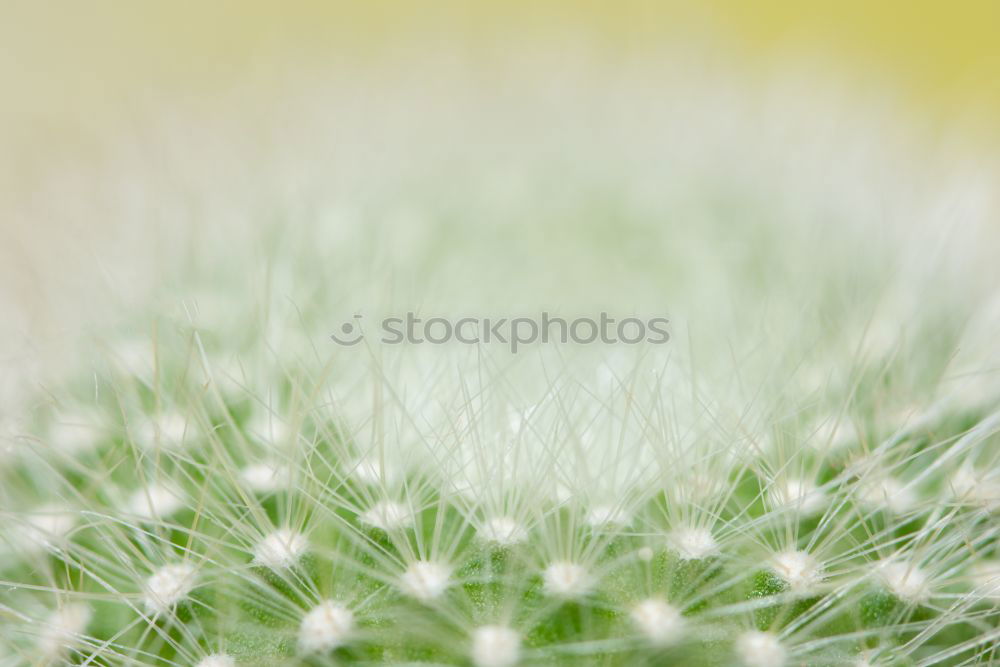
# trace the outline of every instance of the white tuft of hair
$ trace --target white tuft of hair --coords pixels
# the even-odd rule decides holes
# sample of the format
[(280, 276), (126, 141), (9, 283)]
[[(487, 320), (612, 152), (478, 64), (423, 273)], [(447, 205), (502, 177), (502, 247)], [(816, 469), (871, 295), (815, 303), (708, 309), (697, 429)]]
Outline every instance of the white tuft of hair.
[(579, 564), (568, 561), (556, 561), (547, 566), (543, 573), (543, 589), (546, 594), (554, 597), (570, 599), (580, 598), (589, 593), (593, 585), (592, 577), (586, 568)]
[(668, 540), (669, 544), (682, 560), (698, 560), (707, 558), (719, 554), (719, 546), (711, 531), (705, 528), (680, 528), (670, 534)]
[(499, 625), (485, 625), (475, 629), (472, 634), (472, 647), (470, 656), (475, 667), (512, 667), (520, 660), (521, 639), (520, 635), (510, 627)]
[(738, 637), (735, 645), (737, 657), (740, 663), (746, 667), (782, 667), (786, 664), (787, 653), (777, 637), (773, 633), (758, 631), (748, 631)]
[(619, 507), (607, 505), (600, 505), (592, 508), (588, 513), (586, 517), (586, 523), (591, 527), (597, 529), (621, 528), (627, 526), (631, 521), (629, 514)]
[(166, 517), (180, 510), (185, 505), (185, 497), (183, 492), (177, 487), (167, 484), (154, 483), (134, 492), (125, 503), (128, 512), (146, 520)]
[(38, 508), (26, 516), (26, 523), (18, 533), (25, 543), (21, 546), (31, 549), (58, 546), (62, 544), (75, 525), (76, 517), (64, 507), (56, 504), (49, 504)]
[(271, 569), (287, 569), (295, 564), (308, 548), (308, 542), (304, 535), (287, 528), (282, 528), (264, 537), (254, 548), (254, 563)]
[(388, 531), (412, 525), (414, 519), (413, 514), (407, 506), (400, 503), (389, 501), (380, 501), (359, 516), (360, 520), (364, 523), (384, 531)]
[(647, 640), (655, 645), (664, 646), (674, 643), (680, 638), (684, 625), (684, 618), (678, 609), (663, 600), (652, 598), (641, 601), (632, 608), (629, 616)]
[(823, 578), (822, 567), (815, 557), (803, 551), (784, 551), (773, 556), (771, 560), (771, 567), (774, 573), (790, 587), (792, 591), (799, 592), (807, 591), (815, 587)]
[(144, 601), (148, 613), (155, 614), (161, 614), (169, 611), (188, 596), (194, 587), (196, 570), (193, 565), (186, 563), (163, 566), (147, 579), (145, 586)]
[(351, 475), (360, 482), (370, 485), (378, 485), (382, 483), (393, 484), (398, 480), (398, 476), (393, 469), (383, 465), (379, 459), (372, 457), (364, 457), (357, 460), (351, 467)]
[(180, 448), (192, 439), (191, 427), (184, 415), (174, 412), (167, 412), (143, 422), (136, 431), (136, 443), (145, 449), (151, 450), (156, 448), (173, 449)]
[(404, 593), (418, 600), (426, 602), (439, 598), (450, 585), (451, 568), (444, 564), (433, 561), (422, 560), (412, 563), (400, 577), (399, 586)]
[(527, 540), (527, 532), (515, 519), (504, 516), (489, 518), (482, 524), (477, 532), (477, 536), (483, 541), (503, 546), (511, 546)]
[(304, 653), (320, 653), (329, 651), (344, 645), (348, 642), (354, 630), (355, 621), (353, 612), (345, 606), (333, 600), (326, 600), (317, 605), (304, 616), (300, 625), (298, 640), (300, 651)]
[(55, 610), (43, 621), (37, 643), (37, 649), (39, 654), (46, 662), (58, 660), (74, 645), (79, 643), (92, 616), (92, 610), (84, 603), (68, 603)]
[(955, 499), (966, 504), (979, 506), (988, 511), (993, 512), (1000, 510), (1000, 480), (978, 471), (968, 465), (963, 465), (950, 478), (948, 485)]
[(875, 479), (863, 480), (859, 483), (858, 492), (858, 500), (867, 508), (885, 510), (893, 514), (902, 514), (910, 511), (918, 504), (918, 498), (913, 490), (898, 479), (888, 476), (876, 475)]
[(975, 595), (994, 604), (1000, 605), (1000, 560), (988, 560), (972, 564), (971, 577)]
[(292, 479), (291, 469), (287, 466), (276, 462), (261, 462), (247, 465), (240, 471), (240, 477), (244, 485), (251, 490), (258, 493), (268, 493), (280, 490), (289, 486)]
[(879, 579), (888, 590), (901, 600), (913, 604), (920, 604), (926, 601), (930, 596), (930, 592), (927, 574), (921, 569), (910, 562), (894, 559), (876, 562), (876, 573)]
[(772, 505), (777, 508), (793, 510), (807, 516), (816, 514), (822, 510), (826, 502), (825, 496), (815, 483), (809, 480), (794, 478), (773, 481), (768, 490), (768, 497)]

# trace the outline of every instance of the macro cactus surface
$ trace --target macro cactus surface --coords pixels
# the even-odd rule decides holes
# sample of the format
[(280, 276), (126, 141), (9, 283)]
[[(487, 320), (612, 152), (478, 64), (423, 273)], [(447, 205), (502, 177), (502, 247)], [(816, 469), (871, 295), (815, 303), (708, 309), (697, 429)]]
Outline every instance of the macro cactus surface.
[[(994, 216), (988, 185), (931, 174), (891, 149), (869, 154), (882, 125), (807, 122), (781, 105), (740, 112), (694, 93), (649, 111), (638, 130), (623, 120), (595, 146), (587, 122), (569, 122), (554, 151), (529, 147), (493, 172), (470, 171), (442, 156), (403, 175), (328, 185), (322, 125), (287, 138), (274, 153), (201, 145), (171, 157), (176, 182), (137, 170), (129, 153), (117, 167), (137, 181), (126, 217), (170, 203), (197, 216), (225, 212), (233, 223), (219, 232), (193, 231), (156, 270), (159, 286), (74, 339), (72, 355), (5, 406), (0, 457), (0, 664), (155, 665), (435, 664), (504, 667), (519, 665), (986, 665), (1000, 662), (1000, 425)], [(516, 352), (485, 344), (336, 344), (329, 335), (359, 312), (370, 334), (381, 316), (408, 310), (454, 318), (465, 315), (664, 316), (671, 321), (670, 341), (660, 345), (531, 343)], [(228, 164), (223, 185), (197, 175)], [(603, 96), (593, 117), (617, 119)]]

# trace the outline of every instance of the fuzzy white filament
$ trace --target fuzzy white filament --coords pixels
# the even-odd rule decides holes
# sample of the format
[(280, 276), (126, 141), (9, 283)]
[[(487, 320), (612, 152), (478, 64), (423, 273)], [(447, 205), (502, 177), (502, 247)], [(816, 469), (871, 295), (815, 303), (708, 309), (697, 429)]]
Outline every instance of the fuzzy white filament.
[(681, 637), (684, 625), (683, 617), (678, 609), (663, 600), (657, 599), (647, 599), (640, 602), (631, 609), (630, 616), (632, 620), (648, 641), (655, 645), (664, 646), (674, 643)]
[(181, 414), (174, 412), (168, 412), (142, 423), (138, 430), (136, 437), (137, 444), (147, 449), (152, 449), (157, 447), (168, 448), (178, 448), (190, 441), (192, 428), (185, 417)]
[(586, 523), (593, 528), (598, 529), (602, 529), (619, 528), (627, 526), (631, 521), (631, 517), (622, 508), (608, 505), (600, 505), (592, 508), (588, 513), (586, 517)]
[(792, 591), (799, 592), (807, 591), (815, 587), (815, 585), (822, 581), (822, 571), (819, 562), (811, 555), (803, 551), (785, 551), (774, 556), (771, 560), (771, 565), (774, 573), (788, 585)]
[(858, 433), (853, 423), (849, 421), (829, 419), (819, 424), (807, 442), (808, 446), (818, 451), (825, 452), (835, 452), (858, 440)]
[(736, 643), (736, 652), (739, 662), (746, 667), (783, 667), (786, 663), (787, 655), (786, 651), (776, 636), (770, 632), (748, 631), (738, 637)]
[(304, 653), (320, 653), (329, 651), (344, 645), (348, 642), (354, 630), (355, 621), (353, 612), (345, 606), (333, 600), (326, 600), (317, 605), (304, 616), (300, 624), (298, 640), (300, 651)]
[(51, 504), (39, 508), (28, 515), (26, 524), (20, 532), (26, 545), (30, 548), (47, 547), (56, 547), (62, 544), (73, 529), (76, 522), (75, 516), (64, 507), (59, 505)]
[(241, 470), (240, 477), (247, 488), (258, 493), (268, 493), (280, 490), (289, 486), (291, 482), (291, 471), (288, 466), (274, 462), (262, 462), (248, 465)]
[(971, 577), (975, 595), (993, 604), (1000, 604), (1000, 560), (987, 560), (973, 565), (971, 569)]
[(53, 448), (57, 451), (69, 454), (77, 454), (90, 451), (97, 447), (106, 429), (106, 423), (100, 414), (95, 411), (82, 411), (78, 413), (61, 414), (56, 422), (49, 427), (47, 440)]
[(304, 535), (287, 528), (282, 528), (264, 537), (254, 548), (254, 563), (272, 569), (285, 569), (293, 566), (308, 548), (308, 542)]
[(270, 445), (283, 443), (288, 437), (289, 433), (289, 429), (286, 424), (279, 420), (269, 413), (258, 413), (253, 418), (251, 423), (249, 424), (248, 429), (254, 436), (264, 443)]
[(681, 528), (676, 530), (669, 535), (669, 544), (682, 560), (698, 560), (707, 558), (718, 554), (719, 546), (710, 530), (705, 528)]
[(568, 561), (556, 561), (547, 566), (543, 573), (543, 589), (546, 594), (554, 597), (571, 599), (583, 597), (590, 591), (594, 583), (587, 569), (582, 565)]
[(410, 565), (400, 578), (400, 589), (406, 594), (420, 601), (426, 602), (440, 597), (450, 585), (451, 568), (444, 564), (432, 561), (417, 561)]
[(966, 465), (958, 469), (952, 476), (948, 483), (951, 491), (956, 500), (972, 505), (977, 505), (988, 511), (993, 512), (1000, 510), (1000, 480), (995, 473), (991, 475), (978, 471), (970, 466)]
[(861, 503), (869, 508), (885, 510), (893, 514), (902, 514), (913, 510), (918, 502), (918, 497), (912, 488), (896, 478), (876, 473), (876, 478), (862, 481), (859, 485), (858, 496)]
[(193, 565), (185, 563), (163, 566), (146, 580), (144, 599), (147, 612), (153, 614), (159, 614), (166, 613), (188, 596), (194, 587), (196, 570)]
[(890, 560), (880, 562), (875, 565), (877, 576), (886, 588), (903, 601), (913, 604), (919, 604), (925, 602), (930, 596), (929, 584), (927, 574), (915, 565), (909, 562), (901, 560)]
[(822, 492), (812, 481), (796, 478), (775, 481), (769, 489), (769, 497), (773, 505), (777, 508), (789, 509), (807, 516), (815, 514), (823, 508), (826, 501)]
[(389, 531), (411, 525), (413, 521), (413, 514), (405, 504), (388, 501), (380, 501), (360, 515), (360, 520), (364, 523), (384, 531)]
[(517, 664), (520, 658), (521, 636), (511, 628), (500, 625), (487, 625), (476, 628), (472, 634), (472, 642), (471, 657), (475, 667), (511, 667)]
[(383, 465), (379, 459), (372, 457), (366, 457), (357, 460), (349, 469), (353, 477), (359, 481), (368, 485), (393, 484), (397, 481), (398, 476), (394, 471), (394, 469)]
[(513, 518), (500, 516), (489, 519), (481, 526), (477, 532), (478, 537), (483, 541), (501, 546), (510, 546), (524, 541), (527, 537), (527, 531)]
[(236, 667), (236, 662), (234, 658), (228, 655), (222, 654), (214, 654), (205, 657), (197, 663), (196, 667)]
[(137, 490), (129, 498), (126, 503), (127, 511), (145, 520), (164, 518), (175, 513), (185, 506), (186, 501), (183, 491), (170, 484), (161, 484), (155, 483)]
[(38, 653), (45, 659), (54, 661), (61, 657), (70, 648), (79, 643), (84, 632), (92, 617), (92, 610), (84, 603), (67, 603), (51, 613), (42, 625), (37, 644)]

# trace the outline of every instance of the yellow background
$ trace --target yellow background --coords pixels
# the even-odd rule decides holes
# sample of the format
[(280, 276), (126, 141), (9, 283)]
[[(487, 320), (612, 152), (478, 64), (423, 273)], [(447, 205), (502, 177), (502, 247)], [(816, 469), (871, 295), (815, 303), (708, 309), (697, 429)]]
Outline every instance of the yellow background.
[(888, 79), (935, 123), (970, 126), (995, 133), (1000, 123), (1000, 0), (931, 1), (927, 0), (701, 0), (697, 2), (510, 0), (503, 2), (419, 2), (372, 0), (357, 3), (217, 1), (212, 0), (47, 2), (5, 0), (0, 29), (0, 76), (3, 83), (1, 148), (31, 150), (40, 144), (71, 140), (81, 128), (119, 118), (117, 114), (145, 97), (218, 90), (258, 71), (278, 72), (288, 63), (335, 59), (344, 64), (424, 46), (439, 48), (444, 43), (472, 54), (490, 48), (495, 57), (527, 35), (537, 38), (568, 33), (580, 36), (607, 58), (682, 39), (708, 35), (737, 59), (767, 71), (805, 54), (819, 55), (851, 71)]

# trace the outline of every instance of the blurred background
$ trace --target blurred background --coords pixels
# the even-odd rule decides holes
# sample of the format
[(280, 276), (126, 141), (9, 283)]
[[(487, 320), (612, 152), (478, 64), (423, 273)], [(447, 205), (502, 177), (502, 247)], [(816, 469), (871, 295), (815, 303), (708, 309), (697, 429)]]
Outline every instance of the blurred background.
[[(555, 50), (566, 40), (584, 44), (595, 58), (610, 62), (675, 43), (703, 43), (714, 57), (761, 73), (786, 68), (803, 59), (827, 60), (854, 76), (879, 85), (889, 85), (940, 124), (970, 123), (996, 133), (1000, 108), (1000, 4), (992, 0), (961, 0), (945, 3), (930, 0), (840, 1), (736, 0), (662, 1), (510, 0), (503, 2), (397, 2), (378, 0), (356, 3), (314, 1), (272, 2), (217, 0), (132, 3), (106, 0), (40, 3), (23, 0), (5, 0), (0, 28), (0, 78), (3, 82), (2, 131), (5, 162), (37, 159), (42, 148), (74, 149), (92, 127), (123, 122), (134, 112), (177, 96), (213, 96), (252, 77), (284, 78), (295, 68), (337, 65), (362, 72), (365, 68), (435, 52), (483, 66), (516, 55), (526, 45), (548, 44)], [(32, 167), (21, 162), (19, 172)]]
[[(450, 170), (507, 163), (515, 174), (518, 151), (550, 156), (574, 146), (593, 140), (606, 150), (642, 144), (662, 113), (698, 119), (701, 96), (753, 128), (772, 118), (771, 137), (791, 154), (817, 137), (830, 146), (905, 143), (950, 149), (896, 155), (902, 162), (946, 162), (959, 152), (993, 161), (1000, 132), (1000, 7), (996, 0), (794, 2), (787, 0), (599, 1), (511, 0), (504, 2), (268, 2), (217, 0), (46, 2), (3, 0), (0, 27), (0, 335), (6, 360), (20, 356), (18, 344), (74, 335), (81, 317), (104, 300), (119, 304), (157, 278), (157, 262), (170, 265), (170, 247), (192, 242), (183, 230), (227, 217), (237, 220), (247, 210), (280, 209), (308, 188), (337, 187), (355, 193), (364, 174), (376, 183), (448, 163)], [(863, 132), (843, 129), (855, 121), (838, 110), (852, 106), (877, 119)], [(860, 151), (854, 157), (876, 176), (893, 170)], [(198, 191), (227, 192), (210, 205)], [(706, 136), (732, 123), (708, 121)], [(699, 157), (697, 145), (677, 154)], [(822, 114), (821, 131), (808, 124)], [(706, 162), (721, 153), (704, 150)], [(516, 177), (502, 187), (517, 189)], [(724, 131), (711, 139), (724, 144)]]

